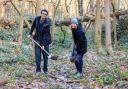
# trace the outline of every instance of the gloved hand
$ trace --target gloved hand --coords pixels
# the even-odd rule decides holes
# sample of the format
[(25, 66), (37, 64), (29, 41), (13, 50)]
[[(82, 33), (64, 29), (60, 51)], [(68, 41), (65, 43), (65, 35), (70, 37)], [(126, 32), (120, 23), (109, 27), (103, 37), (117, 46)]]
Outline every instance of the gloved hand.
[(41, 46), (41, 49), (44, 50), (44, 46)]
[(30, 38), (31, 36), (32, 35), (27, 35), (27, 38)]
[(73, 49), (73, 50), (70, 56), (70, 62), (74, 62), (73, 63), (76, 61), (77, 55), (77, 51)]

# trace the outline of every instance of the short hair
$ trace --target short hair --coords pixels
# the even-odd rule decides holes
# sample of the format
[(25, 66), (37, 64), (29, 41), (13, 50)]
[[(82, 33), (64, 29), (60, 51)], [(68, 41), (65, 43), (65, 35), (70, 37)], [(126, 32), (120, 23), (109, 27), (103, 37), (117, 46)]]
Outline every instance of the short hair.
[(46, 12), (48, 16), (48, 10), (44, 9), (42, 9), (41, 12), (42, 15), (42, 12)]

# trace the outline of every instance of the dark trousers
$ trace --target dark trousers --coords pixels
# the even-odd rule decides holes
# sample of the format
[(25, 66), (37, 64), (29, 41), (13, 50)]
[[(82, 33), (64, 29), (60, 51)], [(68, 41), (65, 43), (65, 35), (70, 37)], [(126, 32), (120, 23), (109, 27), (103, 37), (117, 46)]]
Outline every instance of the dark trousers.
[(83, 63), (83, 55), (85, 54), (77, 54), (77, 52), (75, 48), (74, 47), (70, 57), (70, 61), (72, 58), (75, 62), (75, 67), (76, 65), (77, 72), (82, 73)]
[[(47, 54), (43, 51), (41, 49), (38, 45), (35, 45), (35, 56), (36, 68), (37, 66), (36, 71), (41, 71), (40, 64), (41, 66), (41, 52), (43, 54), (43, 58), (44, 62), (43, 69), (44, 72), (48, 71), (48, 67), (47, 69), (48, 65), (48, 54)], [(44, 46), (45, 50), (49, 52), (49, 44), (48, 46)]]
[(83, 55), (77, 55), (75, 63), (76, 68), (78, 72), (82, 73), (83, 63)]

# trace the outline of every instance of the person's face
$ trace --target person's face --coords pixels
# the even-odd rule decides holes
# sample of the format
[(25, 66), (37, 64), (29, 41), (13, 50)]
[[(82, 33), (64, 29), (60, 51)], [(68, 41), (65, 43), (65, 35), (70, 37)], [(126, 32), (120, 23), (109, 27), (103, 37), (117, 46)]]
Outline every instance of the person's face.
[(71, 27), (71, 29), (75, 29), (73, 30), (77, 29), (77, 24), (73, 24), (72, 22)]
[(41, 14), (41, 18), (44, 19), (47, 17), (47, 12), (43, 11)]

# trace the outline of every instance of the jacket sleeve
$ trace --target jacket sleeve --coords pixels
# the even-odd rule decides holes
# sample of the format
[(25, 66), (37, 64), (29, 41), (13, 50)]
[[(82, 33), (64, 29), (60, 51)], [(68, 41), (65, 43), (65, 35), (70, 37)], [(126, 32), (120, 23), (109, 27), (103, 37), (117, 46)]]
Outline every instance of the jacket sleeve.
[(81, 43), (84, 39), (83, 38), (84, 32), (80, 31), (77, 33), (77, 37), (78, 43)]
[(83, 43), (82, 45), (82, 43), (84, 39), (83, 38), (83, 34), (85, 34), (81, 31), (80, 30), (77, 34), (77, 39), (76, 50), (79, 52), (83, 51), (82, 50)]
[(36, 26), (36, 18), (35, 18), (33, 23), (32, 24), (31, 29), (29, 33), (31, 36)]
[(78, 53), (79, 54), (83, 54), (87, 52), (87, 40), (85, 35), (83, 31), (79, 32), (81, 33), (78, 33), (77, 37), (77, 41), (78, 41), (76, 45), (76, 49)]

